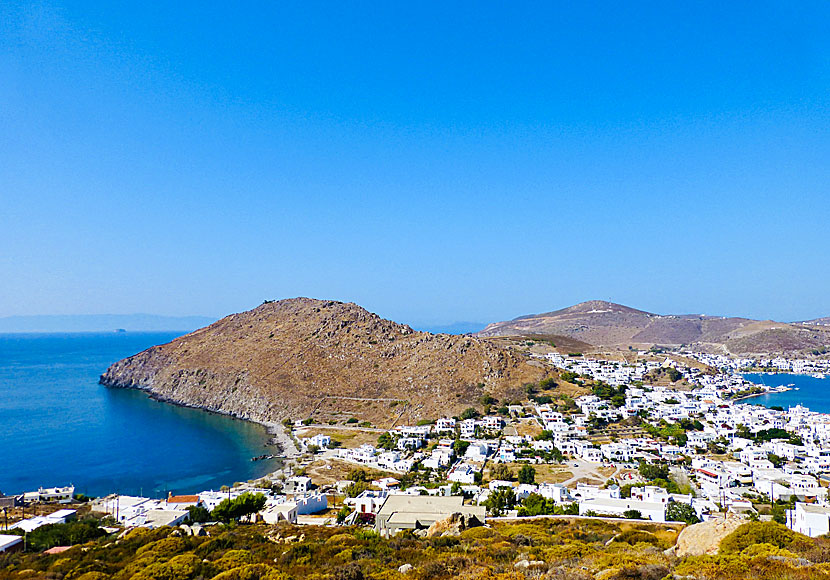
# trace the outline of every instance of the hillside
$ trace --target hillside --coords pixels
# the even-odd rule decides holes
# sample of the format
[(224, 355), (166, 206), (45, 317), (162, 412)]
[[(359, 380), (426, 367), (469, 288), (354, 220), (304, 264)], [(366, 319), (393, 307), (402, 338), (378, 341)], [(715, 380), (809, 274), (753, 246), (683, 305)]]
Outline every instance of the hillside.
[(659, 315), (604, 301), (590, 301), (557, 311), (519, 317), (514, 320), (490, 324), (476, 336), (483, 337), (503, 336), (550, 337), (563, 336), (589, 344), (596, 348), (647, 348), (654, 345), (674, 346), (685, 345), (706, 351), (740, 354), (787, 354), (808, 352), (830, 344), (830, 329), (817, 324), (785, 323), (770, 321), (760, 321), (735, 317), (719, 317), (700, 315)]
[[(811, 539), (772, 523), (745, 524), (723, 538), (689, 538), (680, 546), (677, 524), (661, 524), (636, 520), (607, 520), (558, 517), (542, 519), (490, 520), (488, 527), (472, 527), (462, 531), (450, 528), (438, 536), (439, 528), (431, 534), (405, 532), (386, 540), (367, 528), (332, 526), (213, 525), (202, 528), (203, 535), (187, 535), (189, 528), (136, 529), (89, 540), (73, 540), (76, 545), (56, 555), (32, 552), (0, 556), (0, 580), (31, 578), (78, 580), (301, 580), (366, 580), (375, 579), (448, 580), (455, 577), (470, 580), (774, 580), (813, 580), (829, 578), (830, 543), (826, 537)], [(675, 544), (685, 552), (710, 545), (713, 553), (678, 557), (673, 553)], [(60, 540), (57, 529), (41, 542), (53, 546)]]
[(344, 421), (352, 417), (386, 427), (398, 419), (410, 421), (460, 413), (465, 407), (474, 406), (485, 392), (503, 401), (522, 398), (522, 384), (541, 380), (548, 371), (524, 356), (485, 339), (413, 331), (410, 327), (383, 319), (353, 304), (300, 298), (266, 303), (252, 310), (229, 316), (211, 325), (113, 364), (100, 379), (103, 385), (143, 389), (164, 400), (265, 422), (312, 417), (315, 422)]

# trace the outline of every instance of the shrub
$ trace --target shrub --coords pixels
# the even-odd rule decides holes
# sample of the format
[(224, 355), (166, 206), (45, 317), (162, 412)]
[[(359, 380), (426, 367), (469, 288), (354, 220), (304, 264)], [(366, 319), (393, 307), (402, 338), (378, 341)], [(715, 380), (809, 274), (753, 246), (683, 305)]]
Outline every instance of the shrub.
[(249, 564), (232, 569), (221, 573), (214, 577), (213, 580), (283, 580), (287, 577), (275, 569), (263, 564)]
[(621, 533), (613, 539), (615, 542), (624, 543), (635, 545), (638, 543), (647, 543), (656, 546), (660, 545), (660, 539), (656, 536), (650, 533), (638, 530), (628, 530)]
[(471, 407), (464, 410), (460, 416), (461, 420), (473, 419), (479, 416), (479, 414), (477, 410)]
[(214, 565), (218, 567), (221, 571), (225, 571), (240, 567), (241, 566), (252, 563), (252, 558), (250, 552), (247, 550), (229, 550), (220, 558), (214, 562)]
[(503, 464), (496, 464), (491, 470), (490, 474), (492, 478), (497, 480), (512, 481), (514, 477), (514, 473), (512, 471), (507, 465)]
[(196, 576), (202, 565), (202, 561), (192, 553), (178, 555), (165, 562), (158, 562), (150, 565), (140, 572), (132, 577), (132, 580), (187, 580)]
[(338, 568), (334, 576), (334, 580), (363, 580), (364, 578), (363, 572), (359, 564), (353, 562), (345, 566)]
[(774, 522), (750, 522), (740, 526), (733, 532), (723, 539), (720, 545), (719, 553), (725, 554), (737, 553), (754, 544), (770, 544), (779, 548), (786, 548), (796, 541), (807, 537), (790, 530), (782, 524)]
[(96, 520), (89, 519), (61, 524), (50, 524), (39, 527), (28, 534), (27, 539), (27, 545), (30, 550), (40, 551), (54, 547), (81, 544), (105, 536), (106, 532), (100, 528)]

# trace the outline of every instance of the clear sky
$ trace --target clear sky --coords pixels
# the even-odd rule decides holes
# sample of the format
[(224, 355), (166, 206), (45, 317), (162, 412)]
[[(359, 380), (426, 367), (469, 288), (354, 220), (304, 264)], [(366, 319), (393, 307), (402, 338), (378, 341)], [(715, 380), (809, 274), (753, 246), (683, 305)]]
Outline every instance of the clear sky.
[(386, 317), (414, 324), (499, 320), (605, 298), (654, 312), (724, 314), (790, 320), (830, 315), (830, 4), (823, 2), (531, 2), (235, 2), (9, 2), (0, 3), (0, 315), (140, 312), (219, 316), (275, 299), (300, 295), (356, 302)]

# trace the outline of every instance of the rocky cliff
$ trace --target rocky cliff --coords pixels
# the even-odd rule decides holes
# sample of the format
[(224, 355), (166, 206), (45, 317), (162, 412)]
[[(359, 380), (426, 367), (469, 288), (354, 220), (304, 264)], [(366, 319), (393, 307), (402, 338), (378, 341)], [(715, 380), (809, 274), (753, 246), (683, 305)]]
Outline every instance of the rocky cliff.
[(107, 386), (143, 389), (160, 399), (264, 422), (312, 417), (315, 422), (343, 422), (352, 417), (386, 427), (400, 420), (412, 421), (456, 414), (468, 406), (475, 406), (485, 393), (504, 401), (522, 398), (522, 385), (546, 377), (550, 371), (519, 353), (481, 338), (414, 332), (410, 327), (385, 320), (354, 304), (300, 298), (266, 303), (252, 310), (224, 318), (211, 325), (113, 364), (100, 379)]

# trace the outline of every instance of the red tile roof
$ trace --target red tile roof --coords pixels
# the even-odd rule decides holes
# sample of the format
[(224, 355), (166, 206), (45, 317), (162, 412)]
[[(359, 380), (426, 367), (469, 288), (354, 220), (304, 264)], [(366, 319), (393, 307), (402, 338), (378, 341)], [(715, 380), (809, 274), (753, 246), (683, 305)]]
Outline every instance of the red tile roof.
[(198, 495), (181, 495), (177, 496), (169, 495), (167, 502), (170, 503), (197, 503), (201, 500)]

